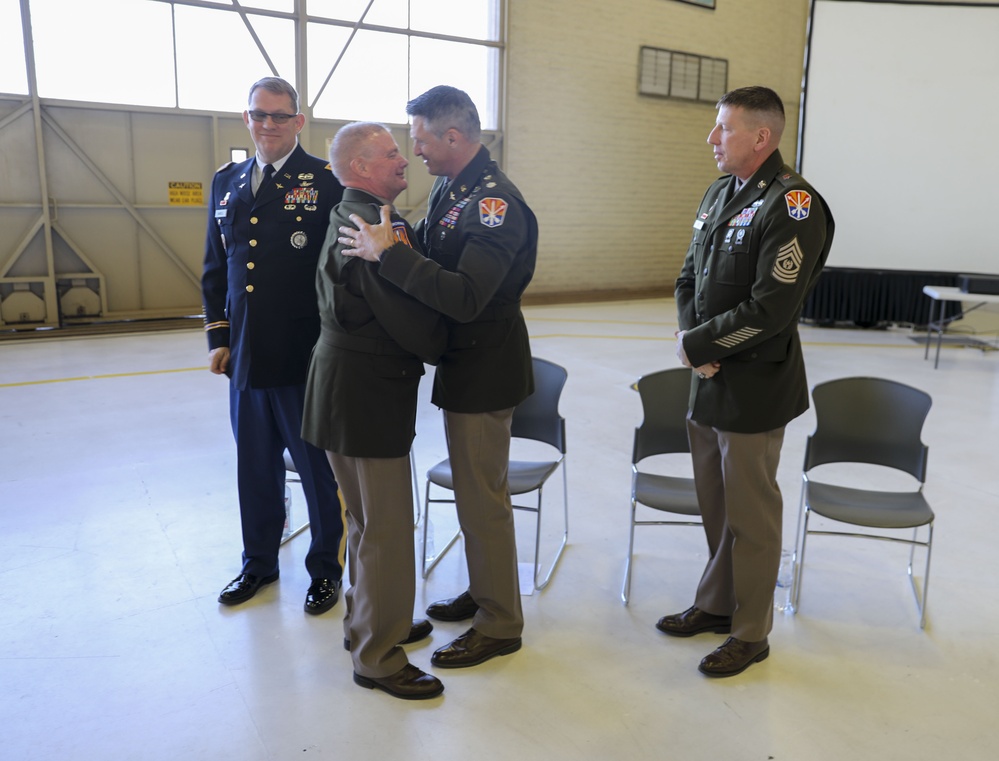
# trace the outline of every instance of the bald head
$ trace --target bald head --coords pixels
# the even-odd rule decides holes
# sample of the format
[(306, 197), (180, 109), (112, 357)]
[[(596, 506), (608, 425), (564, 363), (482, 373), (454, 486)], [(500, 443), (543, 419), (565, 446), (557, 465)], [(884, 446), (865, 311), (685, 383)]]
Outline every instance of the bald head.
[(405, 169), (408, 165), (389, 129), (383, 124), (371, 122), (354, 122), (344, 126), (334, 136), (330, 150), (330, 162), (333, 173), (343, 186), (363, 190), (390, 203), (406, 188)]

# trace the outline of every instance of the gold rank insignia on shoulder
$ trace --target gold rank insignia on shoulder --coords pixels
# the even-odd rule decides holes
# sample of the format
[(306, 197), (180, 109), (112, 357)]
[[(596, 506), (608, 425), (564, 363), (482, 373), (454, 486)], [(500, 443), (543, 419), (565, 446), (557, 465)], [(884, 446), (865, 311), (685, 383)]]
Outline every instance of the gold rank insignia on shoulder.
[(762, 189), (766, 188), (767, 184), (767, 182), (763, 180), (760, 180), (758, 184), (758, 188)]

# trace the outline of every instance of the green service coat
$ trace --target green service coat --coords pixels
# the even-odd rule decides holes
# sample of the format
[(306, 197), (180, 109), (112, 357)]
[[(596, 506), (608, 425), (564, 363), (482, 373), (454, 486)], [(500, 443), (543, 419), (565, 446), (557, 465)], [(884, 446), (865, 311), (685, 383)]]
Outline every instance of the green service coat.
[(776, 150), (735, 195), (735, 178), (727, 175), (715, 181), (705, 194), (693, 224), (693, 235), (675, 290), (680, 330), (684, 330), (683, 349), (694, 368), (718, 360), (722, 369), (710, 379), (693, 378), (690, 400), (691, 418), (699, 423), (735, 433), (757, 433), (781, 427), (808, 409), (808, 391), (798, 327), (801, 309), (827, 258), (833, 238), (834, 221), (827, 204), (805, 180), (786, 165)]

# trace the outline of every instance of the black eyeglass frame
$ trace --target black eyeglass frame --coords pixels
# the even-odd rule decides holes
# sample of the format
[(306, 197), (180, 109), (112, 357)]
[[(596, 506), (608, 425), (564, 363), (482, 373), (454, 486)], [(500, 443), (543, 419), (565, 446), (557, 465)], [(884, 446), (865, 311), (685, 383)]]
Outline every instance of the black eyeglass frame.
[(282, 125), (298, 116), (298, 114), (289, 114), (280, 112), (272, 113), (256, 110), (251, 110), (247, 112), (249, 116), (253, 121), (262, 123), (269, 117), (276, 125)]

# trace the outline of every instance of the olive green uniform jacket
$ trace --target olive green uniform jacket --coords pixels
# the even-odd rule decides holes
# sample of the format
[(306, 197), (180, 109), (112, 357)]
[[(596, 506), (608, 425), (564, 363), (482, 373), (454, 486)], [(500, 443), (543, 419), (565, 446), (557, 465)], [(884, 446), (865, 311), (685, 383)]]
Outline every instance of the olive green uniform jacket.
[(690, 401), (691, 418), (700, 424), (735, 433), (758, 433), (782, 427), (808, 408), (808, 391), (798, 327), (801, 309), (827, 258), (833, 238), (834, 220), (826, 203), (805, 180), (786, 165), (776, 150), (737, 193), (733, 176), (720, 177), (708, 189), (697, 212), (692, 238), (675, 290), (680, 330), (684, 330), (683, 348), (694, 368), (718, 360), (722, 369), (710, 379), (693, 378)]
[[(381, 200), (358, 189), (346, 188), (343, 199), (330, 213), (330, 223), (319, 261), (316, 283), (322, 331), (314, 350), (308, 372), (302, 438), (318, 447), (347, 457), (372, 458), (404, 457), (409, 453), (415, 433), (419, 382), (424, 373), (424, 363), (436, 363), (446, 344), (446, 328), (442, 316), (379, 276), (377, 264), (341, 254), (342, 246), (336, 240), (340, 226), (352, 226), (348, 216), (355, 213), (370, 224), (379, 224)], [(420, 256), (412, 229), (399, 215), (392, 213), (393, 228), (400, 245)]]
[(514, 407), (533, 392), (533, 375), (528, 332), (519, 301), (534, 274), (539, 232), (536, 218), (513, 183), (500, 171), (484, 146), (451, 183), (441, 176), (431, 190), (428, 216), (415, 226), (427, 257), (398, 244), (382, 253), (379, 274), (425, 304), (445, 315), (448, 326), (448, 345), (436, 371), (431, 401), (444, 410), (460, 413), (492, 412)]

